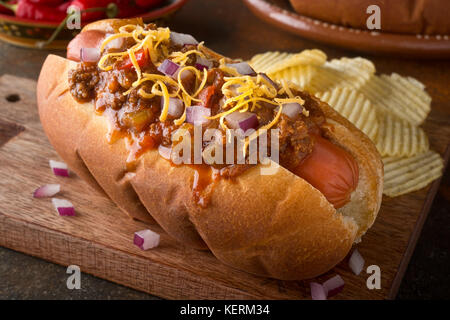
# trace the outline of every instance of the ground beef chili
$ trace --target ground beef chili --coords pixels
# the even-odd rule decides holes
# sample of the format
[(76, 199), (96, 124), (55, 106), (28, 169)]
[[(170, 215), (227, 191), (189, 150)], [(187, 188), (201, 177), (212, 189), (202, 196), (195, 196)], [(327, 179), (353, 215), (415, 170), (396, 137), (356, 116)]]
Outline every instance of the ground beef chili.
[[(101, 69), (97, 64), (81, 62), (69, 74), (70, 91), (73, 97), (81, 102), (93, 102), (97, 113), (106, 115), (112, 125), (108, 136), (111, 143), (118, 138), (124, 137), (130, 140), (129, 146), (128, 169), (133, 170), (132, 163), (148, 150), (157, 148), (161, 145), (165, 147), (172, 147), (172, 135), (181, 125), (193, 132), (193, 125), (185, 122), (177, 126), (170, 115), (165, 121), (160, 121), (162, 110), (162, 97), (158, 95), (144, 97), (139, 90), (150, 93), (156, 81), (145, 81), (134, 87), (133, 83), (139, 79), (130, 57), (126, 56), (116, 60), (108, 58), (108, 63), (113, 67), (108, 70)], [(324, 116), (316, 101), (307, 94), (291, 88), (295, 96), (304, 100), (303, 107), (308, 113), (301, 113), (293, 119), (282, 113), (273, 128), (279, 129), (279, 147), (280, 165), (292, 171), (312, 151), (313, 141), (310, 136), (311, 132), (317, 133), (324, 122)], [(215, 56), (206, 56), (211, 62), (204, 85), (193, 104), (202, 106), (211, 110), (211, 116), (218, 115), (231, 108), (224, 103), (229, 97), (224, 95), (223, 86), (232, 75), (220, 68), (220, 63)], [(155, 65), (175, 52), (180, 55), (201, 49), (200, 45), (189, 45), (181, 46), (173, 43), (169, 40), (160, 45), (155, 51), (153, 58), (147, 51), (136, 51), (135, 55), (142, 73), (164, 76)], [(198, 171), (212, 173), (216, 177), (232, 179), (240, 175), (253, 166), (247, 162), (240, 164), (232, 164), (212, 165), (207, 171), (202, 164)], [(252, 108), (251, 112), (256, 114), (260, 127), (271, 123), (277, 114), (277, 106), (266, 102), (260, 102), (257, 108)], [(182, 85), (189, 94), (194, 94), (198, 83), (192, 70), (182, 76)], [(103, 53), (126, 51), (136, 44), (129, 37), (120, 50), (116, 48)], [(203, 130), (210, 128), (222, 129), (218, 118), (204, 125)], [(196, 66), (196, 53), (186, 57), (185, 66), (190, 67)], [(178, 90), (168, 80), (167, 87), (170, 92)], [(287, 91), (276, 96), (281, 99), (289, 98)], [(166, 55), (158, 61), (154, 61), (156, 55)], [(143, 30), (156, 30), (155, 26), (147, 27)], [(203, 149), (207, 147), (211, 142), (203, 142)], [(208, 181), (212, 179), (198, 178), (197, 181)], [(274, 87), (277, 93), (280, 88)]]
[(79, 101), (84, 102), (93, 100), (96, 96), (96, 86), (99, 81), (99, 75), (97, 65), (92, 63), (82, 63), (77, 66), (77, 68), (69, 71), (69, 75), (70, 91), (73, 96)]

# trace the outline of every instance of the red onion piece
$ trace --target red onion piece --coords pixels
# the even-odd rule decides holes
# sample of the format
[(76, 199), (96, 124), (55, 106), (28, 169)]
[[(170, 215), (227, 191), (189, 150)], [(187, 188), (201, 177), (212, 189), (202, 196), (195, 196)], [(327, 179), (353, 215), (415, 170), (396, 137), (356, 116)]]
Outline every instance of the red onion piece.
[[(169, 98), (169, 105), (168, 114), (173, 117), (176, 118), (178, 118), (183, 114), (184, 110), (184, 104), (182, 100), (177, 98), (171, 98), (173, 97)], [(163, 108), (165, 102), (164, 97), (162, 97), (161, 102), (161, 108)]]
[(71, 202), (67, 200), (64, 199), (52, 198), (52, 201), (53, 205), (61, 217), (62, 216), (75, 216), (75, 211), (73, 206)]
[(34, 198), (38, 198), (51, 197), (60, 192), (60, 185), (58, 184), (48, 184), (39, 188), (34, 191), (33, 196)]
[(199, 43), (198, 42), (192, 35), (174, 32), (175, 31), (171, 31), (170, 36), (170, 38), (173, 44), (182, 46), (187, 45), (196, 45)]
[(363, 269), (364, 267), (365, 262), (363, 257), (361, 255), (357, 249), (355, 249), (352, 254), (349, 260), (349, 266), (353, 272), (357, 275), (359, 275)]
[(327, 296), (325, 288), (320, 284), (315, 282), (311, 282), (310, 285), (311, 290), (311, 294), (312, 300), (326, 300), (327, 298)]
[(172, 149), (168, 147), (162, 146), (164, 145), (159, 145), (158, 149), (159, 153), (164, 159), (169, 160), (171, 159), (171, 153)]
[(262, 77), (268, 82), (277, 90), (280, 88), (278, 86), (267, 74), (263, 73), (257, 73)]
[(195, 66), (198, 70), (202, 71), (205, 69), (209, 70), (212, 66), (213, 68), (213, 63), (209, 60), (205, 58), (199, 57), (197, 57)]
[(63, 162), (51, 160), (49, 160), (49, 164), (54, 174), (57, 176), (69, 177), (69, 173), (67, 165)]
[(100, 52), (99, 48), (81, 48), (80, 51), (80, 58), (81, 62), (97, 62), (100, 58)]
[[(121, 49), (125, 44), (125, 38), (121, 38), (123, 37), (114, 39), (107, 43), (104, 50), (113, 49)], [(110, 34), (106, 36), (110, 36), (112, 34)]]
[(226, 116), (225, 118), (229, 127), (233, 129), (241, 129), (245, 132), (249, 129), (255, 129), (258, 127), (259, 123), (256, 114), (249, 112), (242, 112), (236, 111)]
[(204, 118), (206, 117), (210, 117), (211, 115), (211, 109), (201, 106), (191, 106), (186, 109), (186, 122), (191, 123), (197, 125), (205, 124), (209, 122), (209, 120)]
[(156, 69), (167, 76), (175, 77), (176, 73), (177, 74), (180, 67), (179, 65), (175, 63), (168, 59), (165, 59), (161, 65)]
[(160, 241), (160, 235), (148, 229), (144, 230), (142, 230), (134, 233), (134, 244), (136, 245), (143, 250), (147, 250), (158, 246)]
[[(297, 118), (302, 111), (302, 107), (300, 104), (296, 103), (285, 103), (287, 104), (283, 104), (283, 108), (282, 113), (284, 114), (290, 118), (294, 119)], [(278, 106), (275, 110), (277, 113), (279, 109), (279, 107)]]
[(239, 74), (245, 75), (256, 76), (256, 72), (253, 69), (248, 63), (244, 62), (239, 62), (241, 63), (227, 64), (228, 68), (229, 67), (236, 69)]
[(336, 275), (323, 283), (323, 285), (322, 285), (324, 288), (328, 298), (333, 296), (337, 294), (343, 290), (345, 283), (343, 279), (338, 275)]

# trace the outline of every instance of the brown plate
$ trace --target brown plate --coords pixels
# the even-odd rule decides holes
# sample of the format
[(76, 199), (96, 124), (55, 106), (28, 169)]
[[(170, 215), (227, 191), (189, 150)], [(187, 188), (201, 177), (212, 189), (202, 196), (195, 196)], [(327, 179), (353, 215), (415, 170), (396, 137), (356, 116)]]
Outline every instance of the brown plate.
[[(53, 33), (59, 24), (58, 22), (35, 21), (36, 20), (18, 18), (7, 14), (0, 14), (0, 40), (19, 46), (33, 48), (37, 48), (36, 42), (41, 42), (47, 40)], [(151, 11), (138, 15), (146, 22), (163, 20), (182, 7), (188, 0), (167, 0), (157, 7), (151, 9)], [(44, 49), (65, 49), (68, 43), (80, 30), (75, 30), (63, 29), (56, 39), (49, 45)]]
[(425, 59), (434, 58), (450, 58), (450, 39), (449, 35), (414, 35), (374, 32), (373, 31), (350, 28), (332, 24), (300, 15), (294, 12), (287, 1), (273, 0), (243, 0), (244, 2), (254, 14), (263, 20), (280, 28), (305, 38), (358, 51), (370, 53), (377, 53), (387, 55), (391, 54)]

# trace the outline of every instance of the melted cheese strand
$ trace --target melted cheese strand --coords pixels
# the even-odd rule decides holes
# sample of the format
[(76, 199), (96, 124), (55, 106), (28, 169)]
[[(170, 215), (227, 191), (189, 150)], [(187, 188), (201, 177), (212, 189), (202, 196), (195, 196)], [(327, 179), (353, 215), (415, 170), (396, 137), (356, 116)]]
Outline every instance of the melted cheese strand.
[(129, 37), (133, 37), (133, 33), (117, 33), (108, 37), (103, 41), (101, 46), (100, 48), (100, 52), (103, 52), (107, 44), (113, 40), (118, 39), (116, 38)]
[(193, 96), (196, 97), (201, 91), (204, 87), (207, 81), (208, 75), (208, 73), (205, 68), (203, 71), (203, 78), (201, 83), (199, 87)]
[(281, 83), (285, 91), (288, 95), (290, 98), (294, 98), (294, 96), (292, 92), (284, 79), (283, 80), (282, 78)]
[(98, 68), (102, 70), (103, 71), (108, 71), (112, 69), (112, 65), (106, 66), (103, 65), (108, 58), (113, 57), (122, 57), (128, 54), (126, 53), (128, 52), (122, 52), (120, 53), (109, 53), (105, 55), (102, 56), (98, 63)]
[(158, 80), (156, 84), (159, 84), (160, 88), (162, 89), (164, 101), (163, 110), (162, 108), (161, 114), (159, 118), (160, 121), (164, 122), (167, 118), (169, 106), (169, 99), (170, 99), (167, 88), (164, 83)]
[(183, 99), (185, 107), (184, 111), (182, 115), (179, 119), (174, 120), (174, 124), (176, 125), (180, 125), (184, 123), (186, 119), (187, 108), (190, 107), (191, 103), (191, 102), (190, 98), (183, 93), (182, 92)]
[(173, 54), (174, 58), (172, 60), (173, 62), (182, 64), (180, 65), (183, 66), (184, 66), (190, 54), (194, 54), (198, 55), (203, 58), (205, 58), (205, 55), (201, 52), (197, 50), (190, 50), (186, 52), (185, 53), (177, 52)]
[(181, 76), (184, 71), (188, 70), (192, 70), (197, 77), (198, 78), (200, 78), (200, 74), (199, 70), (193, 67), (187, 66), (189, 67), (183, 67), (183, 68), (179, 70), (177, 78), (178, 82), (178, 84), (181, 89), (190, 99), (198, 102), (202, 102), (202, 100), (198, 99), (194, 98), (196, 97), (190, 95), (185, 89), (182, 83)]
[(128, 50), (129, 57), (135, 69), (138, 76), (138, 78), (132, 85), (134, 88), (135, 86), (134, 84), (139, 82), (140, 81), (142, 76), (141, 75), (141, 70), (139, 65), (136, 59), (135, 54), (133, 50)]
[(150, 99), (156, 96), (154, 95), (156, 94), (148, 93), (142, 88), (141, 87), (138, 91), (138, 94), (142, 97), (146, 99)]

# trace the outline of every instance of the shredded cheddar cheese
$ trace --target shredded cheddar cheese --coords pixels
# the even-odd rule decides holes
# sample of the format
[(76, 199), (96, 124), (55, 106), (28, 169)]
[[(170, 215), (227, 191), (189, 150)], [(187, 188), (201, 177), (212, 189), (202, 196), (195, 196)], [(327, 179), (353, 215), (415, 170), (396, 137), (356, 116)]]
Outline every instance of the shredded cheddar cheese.
[[(187, 109), (195, 102), (200, 103), (199, 95), (206, 86), (208, 79), (208, 72), (206, 68), (201, 71), (192, 66), (186, 65), (192, 56), (197, 56), (205, 59), (209, 59), (207, 51), (203, 51), (203, 42), (199, 43), (196, 47), (185, 52), (180, 51), (169, 53), (170, 30), (168, 28), (146, 29), (141, 26), (131, 25), (126, 25), (119, 28), (119, 32), (109, 36), (102, 43), (100, 48), (102, 56), (98, 63), (98, 68), (103, 71), (110, 71), (116, 62), (120, 62), (128, 58), (138, 78), (123, 95), (128, 96), (134, 89), (141, 98), (150, 99), (160, 96), (163, 101), (159, 121), (166, 121), (168, 116), (170, 97), (182, 100), (184, 104), (184, 111), (180, 118), (174, 120), (175, 125), (182, 125), (186, 120)], [(237, 70), (227, 65), (225, 58), (218, 60), (218, 68), (226, 74), (221, 90), (224, 98), (221, 112), (210, 117), (204, 117), (211, 120), (218, 119), (220, 126), (223, 130), (228, 130), (225, 117), (234, 112), (252, 112), (268, 104), (278, 108), (275, 116), (270, 122), (265, 124), (247, 138), (244, 147), (246, 151), (251, 140), (257, 138), (264, 130), (268, 130), (277, 124), (281, 116), (284, 104), (295, 103), (304, 104), (304, 100), (300, 97), (294, 95), (293, 90), (298, 88), (293, 84), (283, 80), (279, 83), (273, 83), (268, 79), (260, 74), (253, 76), (239, 74)], [(158, 74), (146, 73), (137, 57), (137, 50), (143, 50), (154, 66), (159, 67), (167, 58), (179, 65), (175, 78)], [(123, 38), (136, 42), (130, 48), (122, 52), (104, 52), (108, 45), (112, 40)], [(190, 92), (184, 87), (183, 80), (186, 71), (194, 77), (194, 86)], [(303, 108), (303, 114), (308, 117), (308, 111)], [(148, 82), (148, 86), (140, 86)]]
[(157, 83), (161, 88), (163, 95), (164, 102), (163, 109), (162, 109), (160, 117), (159, 116), (160, 121), (165, 121), (167, 117), (169, 108), (169, 101), (170, 99), (167, 88), (165, 84), (159, 80), (158, 79)]

